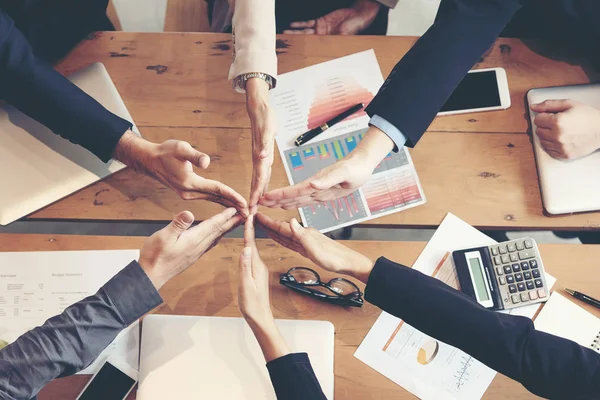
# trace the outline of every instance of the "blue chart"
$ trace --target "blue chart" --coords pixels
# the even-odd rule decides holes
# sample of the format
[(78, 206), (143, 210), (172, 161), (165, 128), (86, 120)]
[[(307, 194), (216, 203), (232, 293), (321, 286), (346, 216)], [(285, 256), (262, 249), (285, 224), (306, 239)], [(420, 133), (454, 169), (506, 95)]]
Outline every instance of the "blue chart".
[[(390, 202), (387, 197), (381, 195), (381, 191), (388, 193), (389, 185), (385, 184), (383, 189), (376, 185), (374, 189), (369, 191), (366, 196), (362, 196), (358, 190), (345, 197), (302, 208), (301, 212), (308, 226), (323, 230), (365, 218), (369, 216), (368, 208), (376, 206), (377, 210), (371, 209), (371, 212), (389, 210), (403, 205), (402, 200)], [(364, 136), (367, 129), (362, 129), (330, 139), (319, 141), (285, 151), (284, 156), (294, 184), (301, 182), (311, 177), (321, 170), (342, 159), (355, 149)], [(408, 159), (402, 150), (398, 153), (390, 153), (374, 171), (374, 175), (382, 172), (401, 167), (408, 164)], [(367, 204), (362, 200), (366, 199)]]

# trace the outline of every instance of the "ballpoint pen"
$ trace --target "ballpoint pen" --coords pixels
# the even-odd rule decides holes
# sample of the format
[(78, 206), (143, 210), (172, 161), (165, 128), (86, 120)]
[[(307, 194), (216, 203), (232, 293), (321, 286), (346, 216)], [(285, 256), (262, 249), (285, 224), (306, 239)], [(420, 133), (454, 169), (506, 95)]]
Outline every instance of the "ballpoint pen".
[(582, 293), (566, 288), (564, 288), (565, 291), (572, 296), (586, 303), (596, 307), (596, 308), (600, 308), (600, 301)]
[(323, 124), (316, 128), (312, 129), (305, 133), (299, 136), (294, 142), (297, 147), (311, 140), (320, 134), (334, 125), (340, 122), (351, 115), (359, 111), (364, 108), (364, 104), (360, 103), (344, 111), (340, 114)]

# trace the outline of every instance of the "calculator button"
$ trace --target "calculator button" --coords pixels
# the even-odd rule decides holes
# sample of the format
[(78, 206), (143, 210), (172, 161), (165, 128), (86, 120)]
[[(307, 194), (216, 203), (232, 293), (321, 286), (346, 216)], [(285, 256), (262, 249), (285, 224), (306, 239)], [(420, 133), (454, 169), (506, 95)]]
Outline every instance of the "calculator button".
[(516, 293), (517, 291), (517, 287), (513, 284), (512, 284), (508, 286), (510, 294), (511, 293)]
[(525, 271), (527, 272), (523, 272), (523, 278), (527, 280), (532, 279), (532, 275), (530, 271)]
[(523, 242), (520, 241), (516, 243), (516, 247), (518, 251), (524, 250), (525, 248)]
[(535, 279), (535, 285), (538, 289), (539, 288), (543, 287), (543, 283), (541, 279)]
[(538, 289), (537, 292), (539, 298), (542, 299), (540, 298), (544, 298), (546, 297), (546, 293), (544, 289)]
[(536, 270), (532, 270), (532, 274), (534, 278), (540, 278), (541, 275), (539, 270), (535, 269)]
[(517, 253), (511, 253), (510, 255), (510, 259), (513, 263), (514, 262), (518, 261), (518, 257)]
[(524, 282), (523, 284), (522, 282), (517, 284), (518, 291), (521, 291), (519, 292), (525, 291), (526, 288)]
[(513, 273), (512, 272), (511, 266), (507, 265), (506, 265), (502, 268), (504, 268), (504, 272), (507, 274)]
[(491, 252), (493, 256), (497, 256), (499, 254), (498, 252), (498, 248), (496, 247), (492, 247), (491, 250)]
[(522, 262), (521, 263), (521, 268), (524, 272), (525, 271), (530, 269), (530, 266), (528, 262), (524, 261)]
[(509, 243), (507, 246), (509, 252), (514, 252), (516, 251), (516, 247), (514, 243)]
[(520, 299), (518, 295), (514, 294), (511, 297), (512, 302), (515, 304), (519, 303), (520, 301)]
[(528, 239), (524, 241), (524, 244), (527, 249), (529, 249), (533, 248), (533, 244), (532, 240)]
[(510, 259), (508, 255), (506, 254), (507, 255), (502, 255), (501, 258), (503, 264), (506, 264), (510, 262)]
[(505, 285), (506, 284), (506, 280), (505, 278), (501, 276), (500, 278), (499, 276), (499, 281), (501, 285)]
[(496, 265), (500, 265), (501, 264), (501, 260), (499, 256), (495, 256), (494, 258), (494, 262)]
[(506, 254), (507, 252), (507, 250), (506, 245), (500, 245), (499, 248), (499, 253), (502, 254)]
[(538, 265), (537, 260), (530, 260), (529, 263), (531, 268), (533, 269), (538, 268)]
[(514, 276), (516, 281), (519, 282), (523, 281), (523, 277), (522, 273), (518, 272), (520, 273), (515, 273)]
[(516, 264), (512, 264), (512, 270), (515, 272), (520, 272), (521, 270), (520, 266), (517, 262)]
[(530, 290), (529, 295), (530, 300), (534, 300), (538, 299), (538, 295), (536, 291), (531, 291)]
[(498, 274), (499, 276), (504, 274), (503, 268), (501, 267), (496, 267), (497, 276)]
[(515, 282), (514, 279), (513, 275), (507, 275), (506, 277), (506, 281), (510, 284), (514, 283)]
[(533, 281), (527, 281), (526, 284), (527, 289), (530, 290), (531, 290), (535, 288)]
[(522, 302), (526, 302), (529, 301), (529, 297), (528, 294), (525, 293), (521, 293), (520, 296)]
[(531, 250), (523, 250), (518, 253), (521, 260), (523, 260), (535, 257), (535, 255), (533, 251)]

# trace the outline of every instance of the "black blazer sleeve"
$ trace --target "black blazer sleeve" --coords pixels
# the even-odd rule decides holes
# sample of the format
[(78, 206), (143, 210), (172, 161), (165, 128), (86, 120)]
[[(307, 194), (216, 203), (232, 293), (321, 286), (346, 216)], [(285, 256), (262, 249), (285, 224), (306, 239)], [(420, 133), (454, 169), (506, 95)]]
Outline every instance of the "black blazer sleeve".
[(273, 386), (278, 400), (327, 400), (315, 375), (309, 359), (307, 353), (292, 353), (271, 361), (267, 365)]
[(27, 40), (15, 26), (13, 20), (0, 10), (0, 98), (10, 103), (22, 112), (41, 123), (62, 137), (89, 150), (104, 162), (109, 161), (116, 146), (122, 135), (132, 127), (131, 123), (114, 115), (43, 61), (35, 57)]
[(571, 341), (535, 330), (533, 322), (528, 318), (495, 312), (485, 309), (469, 297), (438, 280), (383, 258), (378, 259), (366, 286), (365, 297), (369, 302), (402, 319), (423, 333), (462, 350), (493, 369), (521, 383), (534, 394), (553, 399), (598, 399), (600, 395), (600, 354)]
[(470, 69), (492, 44), (512, 17), (521, 7), (521, 0), (451, 0), (446, 1), (435, 22), (396, 65), (366, 110), (369, 116), (378, 115), (397, 127), (407, 139), (407, 146), (412, 147), (417, 143), (446, 101)]

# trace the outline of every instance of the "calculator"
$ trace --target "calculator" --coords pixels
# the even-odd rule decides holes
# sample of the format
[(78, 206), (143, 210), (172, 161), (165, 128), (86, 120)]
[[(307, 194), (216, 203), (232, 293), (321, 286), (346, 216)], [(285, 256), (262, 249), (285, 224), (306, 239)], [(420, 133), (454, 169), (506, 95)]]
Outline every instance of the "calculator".
[(537, 245), (533, 238), (523, 238), (488, 246), (455, 251), (452, 254), (455, 267), (462, 292), (470, 296), (484, 307), (496, 310), (504, 310), (547, 301), (549, 294), (544, 269)]

